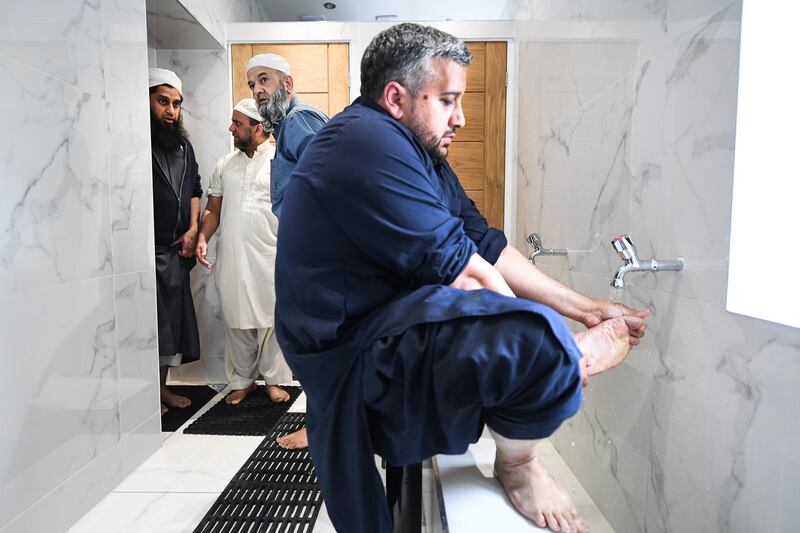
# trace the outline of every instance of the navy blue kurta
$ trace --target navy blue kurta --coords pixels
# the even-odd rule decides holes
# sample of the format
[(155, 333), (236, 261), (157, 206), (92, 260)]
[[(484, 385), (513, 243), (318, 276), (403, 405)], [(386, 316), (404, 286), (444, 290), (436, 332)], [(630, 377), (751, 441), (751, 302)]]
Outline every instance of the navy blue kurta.
[(331, 519), (338, 531), (360, 533), (391, 532), (391, 521), (373, 457), (375, 452), (394, 465), (409, 464), (438, 453), (461, 453), (480, 436), (484, 421), (506, 438), (545, 438), (578, 409), (581, 399), (579, 352), (561, 316), (545, 306), (486, 290), (464, 291), (448, 287), (476, 252), (493, 264), (506, 244), (503, 234), (486, 223), (446, 163), (437, 169), (415, 135), (374, 103), (361, 98), (328, 123), (310, 143), (287, 185), (282, 211), (276, 266), (276, 331), (286, 359), (307, 393), (310, 448)]

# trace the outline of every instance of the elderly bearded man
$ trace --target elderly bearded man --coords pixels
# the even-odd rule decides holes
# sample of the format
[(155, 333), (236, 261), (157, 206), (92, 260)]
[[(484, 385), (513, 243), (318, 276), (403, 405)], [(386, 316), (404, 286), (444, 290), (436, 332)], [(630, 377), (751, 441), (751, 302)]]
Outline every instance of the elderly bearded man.
[[(248, 84), (259, 107), (261, 114), (274, 129), (273, 135), (276, 140), (276, 153), (271, 163), (271, 193), (273, 213), (279, 217), (285, 188), (295, 167), (309, 142), (329, 119), (325, 114), (312, 106), (302, 103), (296, 95), (296, 89), (289, 64), (284, 58), (276, 54), (258, 54), (250, 59), (247, 65)], [(307, 430), (303, 428), (295, 432), (278, 437), (277, 441), (280, 446), (291, 449), (308, 447)]]

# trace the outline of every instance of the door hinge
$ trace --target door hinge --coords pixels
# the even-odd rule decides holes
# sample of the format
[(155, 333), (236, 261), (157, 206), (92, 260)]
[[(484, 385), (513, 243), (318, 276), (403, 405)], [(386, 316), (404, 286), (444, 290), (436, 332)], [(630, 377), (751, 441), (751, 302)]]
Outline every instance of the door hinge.
[(506, 89), (508, 87), (509, 79), (508, 72), (506, 72), (505, 75), (505, 85)]

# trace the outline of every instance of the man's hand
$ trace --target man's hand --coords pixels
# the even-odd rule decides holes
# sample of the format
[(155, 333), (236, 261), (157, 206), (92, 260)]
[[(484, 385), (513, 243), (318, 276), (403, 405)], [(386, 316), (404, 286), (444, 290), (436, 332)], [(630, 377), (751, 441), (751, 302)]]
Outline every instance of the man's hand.
[(594, 327), (604, 321), (619, 317), (626, 318), (626, 322), (628, 326), (630, 345), (634, 346), (638, 345), (645, 332), (646, 326), (644, 319), (650, 314), (650, 310), (636, 310), (622, 304), (599, 300), (594, 302), (594, 309), (585, 315), (584, 319), (580, 321), (588, 328)]
[(206, 259), (208, 249), (208, 245), (205, 238), (201, 233), (199, 236), (197, 245), (195, 250), (195, 254), (200, 264), (206, 268), (211, 269), (213, 265)]
[(172, 244), (180, 244), (181, 248), (178, 252), (178, 255), (185, 257), (193, 257), (197, 243), (198, 232), (197, 228), (190, 229)]

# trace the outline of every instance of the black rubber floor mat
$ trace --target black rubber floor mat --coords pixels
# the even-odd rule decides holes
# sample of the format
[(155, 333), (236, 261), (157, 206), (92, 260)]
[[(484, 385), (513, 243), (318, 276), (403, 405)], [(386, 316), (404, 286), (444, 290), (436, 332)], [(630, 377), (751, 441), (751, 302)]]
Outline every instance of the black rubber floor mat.
[(267, 435), (273, 427), (301, 393), (300, 387), (288, 386), (283, 387), (290, 395), (290, 400), (280, 403), (274, 403), (268, 397), (263, 386), (259, 386), (257, 390), (251, 393), (238, 405), (229, 405), (221, 400), (184, 430), (185, 434), (256, 436)]
[(173, 432), (178, 429), (216, 395), (217, 391), (210, 387), (204, 385), (186, 386), (173, 386), (171, 385), (166, 388), (175, 394), (187, 397), (192, 401), (190, 406), (183, 408), (169, 407), (168, 412), (161, 417), (162, 431), (169, 432)]
[(279, 421), (221, 494), (195, 530), (195, 533), (239, 532), (256, 533), (276, 533), (280, 532), (311, 533), (323, 500), (308, 449), (298, 450), (285, 450), (279, 447), (275, 441), (276, 437), (302, 428), (305, 424), (305, 415), (301, 413), (287, 413)]

